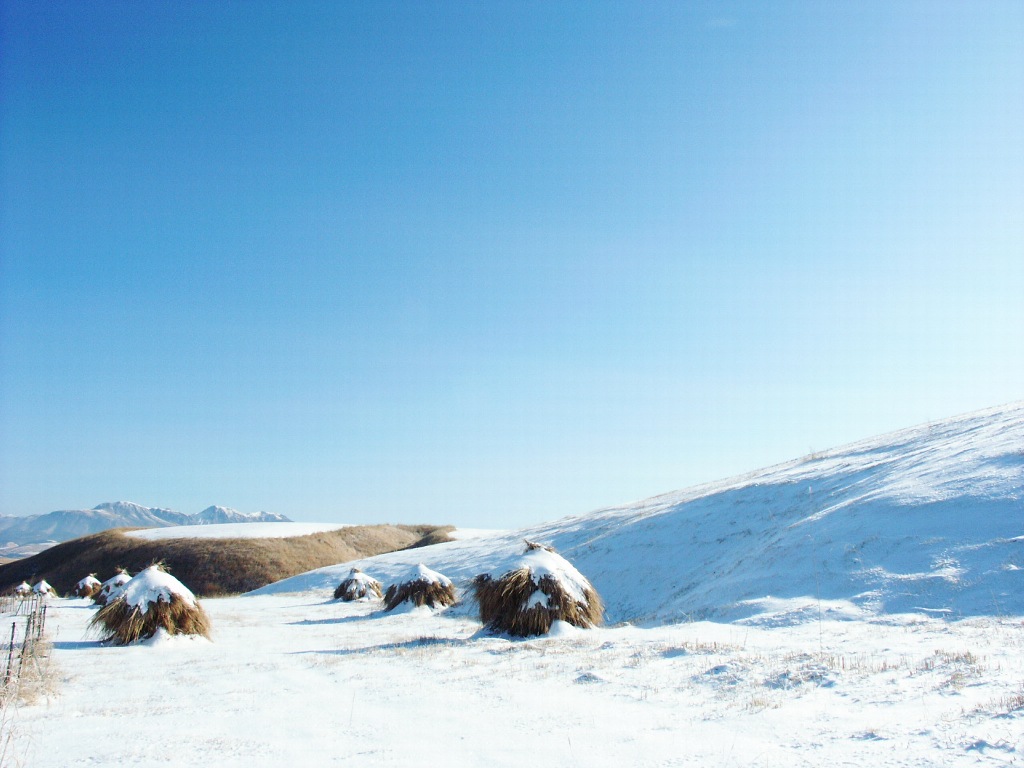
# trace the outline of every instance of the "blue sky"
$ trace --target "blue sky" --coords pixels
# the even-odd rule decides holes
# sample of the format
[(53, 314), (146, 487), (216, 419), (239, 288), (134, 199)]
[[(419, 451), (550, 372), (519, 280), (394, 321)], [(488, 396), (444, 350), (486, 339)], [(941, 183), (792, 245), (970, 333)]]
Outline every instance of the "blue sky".
[(192, 513), (214, 503), (308, 520), (435, 522), (507, 527), (577, 514), (738, 473), (875, 434), (1024, 397), (1024, 24), (1024, 4), (1006, 3), (295, 3), (48, 3), (0, 2), (0, 514), (29, 514), (123, 499)]

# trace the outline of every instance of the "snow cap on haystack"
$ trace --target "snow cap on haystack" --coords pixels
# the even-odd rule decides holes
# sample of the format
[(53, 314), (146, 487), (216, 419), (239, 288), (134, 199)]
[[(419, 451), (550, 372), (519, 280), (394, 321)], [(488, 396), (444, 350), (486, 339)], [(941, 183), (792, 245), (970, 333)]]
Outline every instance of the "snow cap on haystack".
[(52, 586), (44, 579), (36, 583), (32, 588), (33, 593), (40, 595), (56, 596), (56, 592)]
[(581, 628), (588, 628), (601, 624), (603, 605), (599, 595), (587, 579), (569, 562), (550, 547), (526, 541), (527, 548), (516, 567), (496, 579), (487, 573), (477, 576), (473, 583), (475, 597), (480, 607), (480, 619), (490, 631), (523, 637), (548, 633), (555, 621), (563, 621)]
[(405, 579), (389, 586), (384, 598), (386, 611), (390, 611), (403, 603), (409, 603), (418, 607), (426, 605), (432, 608), (443, 607), (454, 604), (457, 600), (454, 584), (445, 576), (428, 568), (424, 564), (419, 564), (407, 574)]
[(102, 583), (96, 578), (94, 574), (90, 574), (79, 581), (75, 586), (74, 593), (77, 597), (84, 598), (91, 598), (102, 588)]
[(383, 595), (381, 582), (366, 574), (359, 569), (352, 567), (346, 579), (341, 582), (334, 592), (334, 598), (346, 601), (381, 599)]
[(15, 589), (15, 594), (21, 596), (26, 596), (32, 593), (32, 587), (27, 582), (23, 581), (22, 583), (18, 585)]
[(113, 576), (102, 583), (99, 590), (93, 595), (93, 599), (96, 604), (102, 606), (116, 598), (125, 585), (132, 579), (131, 575), (124, 568), (118, 568), (117, 573)]
[(192, 592), (177, 579), (165, 571), (158, 563), (142, 571), (129, 581), (117, 596), (98, 612), (89, 625), (98, 629), (104, 639), (122, 645), (153, 637), (161, 629), (170, 635), (201, 635), (209, 638), (210, 624), (209, 619)]

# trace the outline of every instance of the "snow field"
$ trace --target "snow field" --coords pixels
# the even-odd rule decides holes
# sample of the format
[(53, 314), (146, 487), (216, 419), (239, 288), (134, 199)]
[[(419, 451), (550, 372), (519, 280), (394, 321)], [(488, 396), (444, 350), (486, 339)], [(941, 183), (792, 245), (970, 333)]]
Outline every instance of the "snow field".
[[(83, 599), (52, 600), (48, 624), (60, 677), (57, 696), (21, 709), (15, 725), (14, 762), (45, 768), (69, 766), (483, 766), (964, 766), (1021, 764), (1024, 741), (1024, 403), (1017, 403), (869, 440), (720, 482), (514, 532), (498, 532), (317, 569), (240, 597), (202, 600), (213, 626), (213, 640), (161, 637), (131, 648), (103, 647), (85, 633), (93, 609)], [(586, 631), (558, 625), (548, 637), (515, 641), (483, 634), (465, 590), (477, 573), (503, 573), (522, 558), (524, 538), (554, 546), (601, 594), (610, 626)], [(376, 603), (333, 602), (333, 590), (354, 566), (387, 585), (399, 580), (420, 562), (452, 580), (465, 601), (438, 614), (424, 608), (382, 613)]]
[(336, 530), (350, 526), (349, 524), (333, 523), (260, 522), (259, 522), (194, 525), (183, 525), (160, 528), (143, 529), (125, 532), (130, 537), (151, 541), (194, 538), (212, 539), (249, 538), (284, 538), (308, 535)]
[(85, 625), (94, 612), (83, 599), (51, 600), (50, 631), (61, 678), (57, 697), (19, 711), (20, 760), (40, 768), (81, 765), (143, 766), (208, 764), (222, 766), (353, 765), (521, 766), (525, 760), (540, 766), (703, 765), (748, 766), (812, 763), (892, 766), (1010, 764), (1024, 751), (1024, 624), (1018, 619), (977, 618), (956, 622), (918, 616), (889, 616), (883, 621), (824, 621), (772, 627), (700, 622), (645, 629), (627, 626), (590, 630), (562, 629), (556, 637), (517, 641), (480, 634), (480, 623), (460, 612), (382, 614), (374, 604), (333, 602), (327, 592), (202, 600), (214, 626), (214, 640), (166, 637), (128, 648), (104, 647), (86, 638)]

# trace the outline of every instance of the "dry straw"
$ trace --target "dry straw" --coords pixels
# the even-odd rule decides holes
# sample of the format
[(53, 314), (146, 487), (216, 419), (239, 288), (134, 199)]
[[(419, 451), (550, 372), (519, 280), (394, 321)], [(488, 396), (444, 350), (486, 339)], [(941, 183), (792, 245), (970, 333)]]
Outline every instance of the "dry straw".
[(101, 606), (105, 606), (112, 596), (116, 596), (119, 590), (130, 580), (131, 576), (125, 569), (119, 567), (115, 575), (101, 584), (100, 588), (92, 597), (95, 604)]
[(95, 574), (90, 574), (78, 582), (74, 590), (75, 597), (83, 598), (92, 598), (100, 591), (102, 584), (95, 576)]
[(560, 620), (581, 628), (597, 626), (602, 623), (603, 604), (595, 589), (571, 564), (547, 546), (527, 542), (527, 548), (519, 567), (507, 572), (497, 579), (486, 573), (476, 577), (473, 582), (474, 594), (480, 608), (480, 618), (489, 631), (523, 637), (549, 633), (553, 623)]
[[(179, 581), (162, 570), (159, 565), (154, 565), (140, 573), (133, 581), (136, 586), (127, 588), (98, 612), (90, 623), (90, 628), (99, 631), (103, 640), (119, 645), (124, 645), (152, 637), (162, 628), (168, 635), (198, 635), (210, 638), (210, 622), (207, 615), (190, 591)], [(151, 599), (138, 599), (138, 593), (148, 594)]]
[(386, 611), (391, 611), (399, 605), (407, 602), (418, 607), (426, 605), (432, 608), (444, 607), (454, 604), (457, 598), (453, 583), (446, 577), (419, 564), (412, 577), (402, 582), (390, 585), (384, 597)]
[(51, 596), (56, 597), (57, 594), (54, 588), (44, 579), (36, 583), (32, 588), (33, 593), (38, 595)]
[(359, 568), (352, 568), (347, 578), (341, 582), (334, 592), (334, 598), (349, 601), (369, 599), (379, 599), (383, 598), (382, 586), (380, 582), (364, 573)]

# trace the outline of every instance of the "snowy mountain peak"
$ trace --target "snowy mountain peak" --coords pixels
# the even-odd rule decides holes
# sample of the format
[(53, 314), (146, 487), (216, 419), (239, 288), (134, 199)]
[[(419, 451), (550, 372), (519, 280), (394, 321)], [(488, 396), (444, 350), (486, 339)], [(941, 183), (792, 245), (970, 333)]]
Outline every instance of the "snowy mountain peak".
[(280, 514), (264, 512), (250, 513), (243, 513), (231, 508), (214, 505), (205, 509), (191, 518), (191, 524), (215, 524), (261, 522), (289, 522), (288, 518)]
[(212, 506), (195, 515), (190, 515), (163, 508), (152, 508), (128, 501), (104, 502), (90, 509), (61, 510), (43, 514), (20, 517), (0, 517), (0, 539), (8, 543), (2, 551), (9, 555), (18, 555), (24, 546), (40, 544), (38, 552), (56, 543), (119, 527), (150, 528), (227, 523), (290, 522), (289, 518), (279, 514), (263, 512), (248, 515), (226, 507)]
[(115, 501), (102, 503), (94, 507), (93, 510), (110, 512), (114, 514), (123, 515), (131, 515), (156, 514), (165, 513), (176, 514), (172, 510), (165, 508), (150, 508), (133, 502), (125, 501)]

